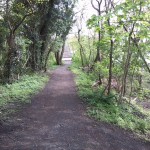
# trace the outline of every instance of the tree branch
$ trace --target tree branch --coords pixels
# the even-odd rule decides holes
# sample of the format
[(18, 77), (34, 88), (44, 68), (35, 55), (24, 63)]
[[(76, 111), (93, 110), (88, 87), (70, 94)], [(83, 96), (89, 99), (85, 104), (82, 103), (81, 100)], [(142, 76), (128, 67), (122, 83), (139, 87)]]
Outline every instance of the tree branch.
[[(142, 53), (140, 49), (136, 40), (132, 37), (131, 38), (132, 42), (134, 43), (137, 49), (139, 54), (145, 65), (149, 73), (150, 73), (150, 69), (143, 55), (142, 54)], [(124, 26), (126, 25), (123, 26), (125, 31), (128, 32), (127, 28)]]
[(99, 9), (94, 6), (93, 1), (94, 0), (91, 0), (91, 4), (94, 9), (98, 12), (99, 12)]
[(30, 14), (26, 14), (18, 24), (14, 27), (13, 32), (14, 34), (15, 32), (23, 22), (26, 18), (27, 17), (33, 14), (34, 13), (28, 13)]

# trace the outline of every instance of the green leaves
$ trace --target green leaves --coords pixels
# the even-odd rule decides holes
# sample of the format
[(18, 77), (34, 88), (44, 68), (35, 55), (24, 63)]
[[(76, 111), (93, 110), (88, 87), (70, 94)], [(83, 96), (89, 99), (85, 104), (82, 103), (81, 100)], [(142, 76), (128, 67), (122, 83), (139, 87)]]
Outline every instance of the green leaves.
[[(0, 41), (0, 78), (10, 78), (5, 81), (9, 81), (12, 76), (16, 77), (24, 72), (29, 69), (36, 71), (37, 70), (42, 70), (47, 61), (48, 57), (50, 53), (52, 43), (56, 39), (55, 43), (54, 52), (60, 50), (62, 45), (62, 41), (65, 41), (67, 35), (68, 35), (71, 28), (74, 22), (73, 18), (74, 14), (73, 8), (74, 10), (75, 1), (73, 0), (66, 1), (66, 0), (53, 1), (49, 0), (10, 0), (8, 1), (0, 2), (0, 10), (1, 11), (0, 26), (1, 24), (0, 31), (1, 36)], [(12, 61), (13, 62), (17, 63), (17, 65), (13, 65)], [(5, 7), (1, 9), (1, 5)], [(17, 72), (13, 71), (17, 69)]]
[(103, 18), (104, 17), (94, 15), (87, 21), (87, 25), (89, 29), (91, 29), (95, 27), (97, 28), (96, 31), (99, 31), (100, 30), (99, 23)]

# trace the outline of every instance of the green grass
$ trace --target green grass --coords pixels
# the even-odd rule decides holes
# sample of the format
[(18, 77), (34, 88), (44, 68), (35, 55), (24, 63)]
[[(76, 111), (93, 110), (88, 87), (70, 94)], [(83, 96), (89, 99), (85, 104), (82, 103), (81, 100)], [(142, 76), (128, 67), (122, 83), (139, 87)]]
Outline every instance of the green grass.
[(89, 104), (89, 107), (87, 113), (88, 115), (93, 117), (101, 121), (102, 121), (117, 125), (123, 128), (134, 131), (135, 132), (140, 135), (145, 135), (145, 138), (149, 133), (150, 135), (150, 116), (148, 115), (143, 114), (138, 108), (133, 105), (123, 102), (125, 103), (119, 104), (117, 101), (117, 95), (104, 96), (103, 92), (103, 88), (101, 86), (99, 89), (95, 90), (91, 87), (94, 82), (92, 74), (88, 74), (83, 72), (82, 71), (77, 65), (73, 63), (72, 67), (71, 65), (71, 69), (76, 75), (76, 82), (78, 89), (79, 96)]
[(48, 80), (48, 76), (44, 75), (37, 74), (33, 74), (31, 75), (25, 75), (21, 77), (21, 79), (11, 84), (1, 85), (0, 86), (0, 107), (1, 115), (3, 115), (14, 111), (16, 110), (8, 110), (4, 108), (6, 107), (7, 109), (7, 106), (13, 103), (17, 104), (24, 103), (29, 103), (31, 95), (35, 94), (36, 93), (41, 89), (42, 89), (45, 84)]

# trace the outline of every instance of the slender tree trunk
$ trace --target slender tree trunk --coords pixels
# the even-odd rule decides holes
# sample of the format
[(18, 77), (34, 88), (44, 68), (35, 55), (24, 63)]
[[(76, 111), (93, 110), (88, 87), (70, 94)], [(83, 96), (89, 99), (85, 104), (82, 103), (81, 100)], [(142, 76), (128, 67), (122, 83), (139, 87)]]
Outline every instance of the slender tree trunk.
[(112, 71), (113, 59), (112, 60), (113, 56), (113, 47), (114, 43), (113, 40), (111, 40), (111, 44), (110, 48), (109, 59), (110, 63), (109, 61), (109, 73), (108, 86), (108, 96), (110, 94), (111, 88), (112, 75)]
[[(102, 0), (98, 0), (100, 1), (96, 0), (97, 2), (98, 7), (95, 6), (93, 2), (93, 0), (91, 0), (92, 7), (97, 11), (99, 17), (100, 15), (101, 17), (101, 10)], [(99, 43), (97, 47), (97, 52), (96, 57), (94, 62), (101, 61), (101, 55)], [(99, 31), (98, 34), (98, 41), (100, 44), (101, 38), (101, 31)], [(100, 21), (98, 21), (98, 24), (100, 28)]]
[(89, 51), (89, 55), (88, 59), (89, 57), (89, 61), (88, 65), (90, 65), (91, 61), (92, 50), (91, 45), (90, 37), (88, 37), (88, 44), (90, 52)]
[(139, 88), (140, 90), (142, 87), (142, 75), (140, 73), (138, 76)]
[[(111, 91), (112, 78), (112, 74), (113, 60), (113, 49), (114, 43), (112, 37), (112, 32), (108, 33), (110, 34), (110, 38), (111, 38), (110, 42), (110, 46), (109, 59), (109, 72), (108, 87), (108, 93), (107, 94), (109, 95)], [(108, 14), (109, 3), (108, 5), (108, 7), (106, 2), (105, 0), (105, 6)], [(109, 27), (111, 27), (110, 18), (108, 18), (107, 22)]]
[[(124, 74), (122, 80), (122, 84), (120, 98), (120, 102), (122, 98), (122, 96), (125, 96), (126, 92), (126, 86), (128, 71), (130, 66), (130, 62), (132, 54), (131, 49), (131, 45), (132, 35), (134, 30), (135, 24), (137, 22), (134, 22), (132, 26), (132, 28), (130, 32), (129, 31), (128, 44), (127, 57), (126, 58), (124, 68)], [(123, 26), (125, 30), (126, 32), (127, 30), (125, 26)]]
[[(142, 53), (139, 47), (138, 43), (135, 39), (131, 37), (132, 42), (134, 43), (137, 48), (139, 54), (144, 63), (146, 68), (149, 73), (150, 73), (150, 68), (143, 55), (142, 54)], [(125, 31), (128, 32), (127, 28), (124, 26), (123, 26)]]
[(135, 68), (132, 73), (131, 80), (130, 81), (131, 85), (130, 83), (131, 88), (130, 93), (130, 98), (133, 92), (133, 86), (134, 80)]
[[(94, 62), (98, 62), (99, 61), (100, 63), (101, 60), (101, 56), (99, 43), (97, 47), (97, 52), (96, 57)], [(98, 41), (100, 44), (101, 38), (101, 32), (99, 30), (98, 37)]]
[(83, 47), (81, 43), (80, 31), (82, 30), (78, 30), (78, 41), (80, 48), (80, 54), (82, 66), (83, 68), (84, 66), (83, 54), (84, 52), (83, 51)]
[(127, 56), (126, 61), (124, 67), (124, 73), (122, 81), (121, 98), (123, 96), (125, 96), (126, 92), (126, 86), (128, 71), (130, 66), (130, 62), (132, 54), (131, 49), (131, 36), (129, 36), (128, 47)]
[(132, 40), (137, 48), (138, 50), (138, 52), (145, 65), (148, 72), (150, 73), (150, 68), (143, 55), (142, 54), (142, 53), (137, 42), (132, 38)]

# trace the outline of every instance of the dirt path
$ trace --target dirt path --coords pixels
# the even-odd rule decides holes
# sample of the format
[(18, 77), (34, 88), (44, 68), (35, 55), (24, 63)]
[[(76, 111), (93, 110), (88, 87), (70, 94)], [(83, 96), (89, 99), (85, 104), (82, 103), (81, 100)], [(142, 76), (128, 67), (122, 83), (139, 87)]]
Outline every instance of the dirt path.
[(67, 64), (55, 70), (52, 75), (50, 80), (44, 89), (40, 93), (33, 97), (32, 103), (25, 107), (13, 117), (12, 127), (8, 131), (6, 130), (0, 134), (0, 150), (150, 150), (150, 143), (146, 143), (140, 140), (132, 138), (134, 137), (129, 133), (119, 128), (103, 123), (97, 122), (89, 118), (85, 114), (85, 107), (77, 95), (75, 85), (73, 81), (73, 74), (67, 70)]

